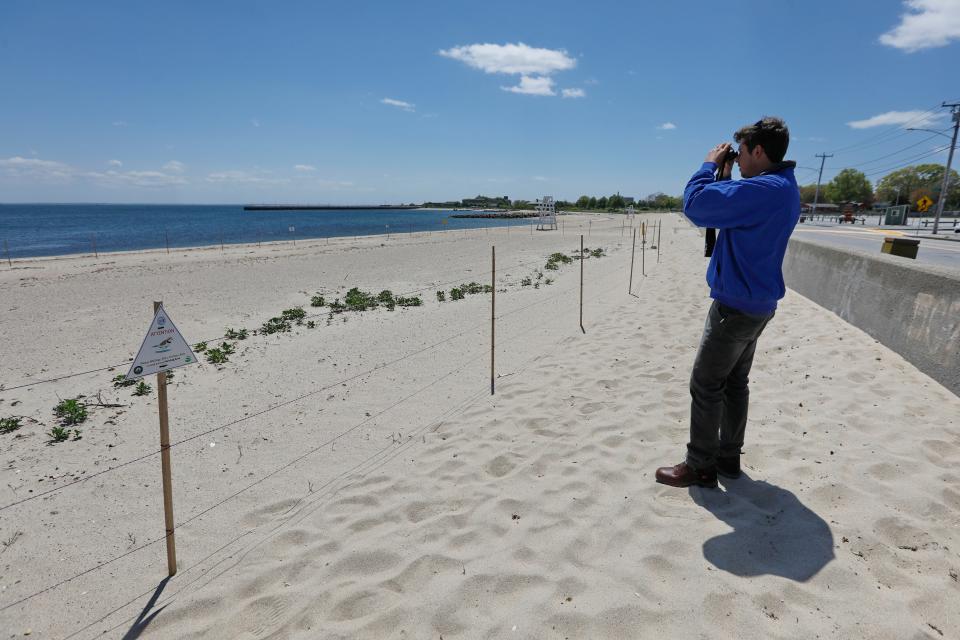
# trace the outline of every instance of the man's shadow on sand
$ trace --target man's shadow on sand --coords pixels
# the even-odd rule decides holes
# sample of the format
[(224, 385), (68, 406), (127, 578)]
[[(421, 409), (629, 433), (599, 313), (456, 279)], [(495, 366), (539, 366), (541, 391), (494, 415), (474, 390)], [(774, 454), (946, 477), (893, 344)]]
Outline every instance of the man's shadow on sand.
[(707, 509), (735, 530), (707, 541), (703, 545), (704, 557), (716, 567), (739, 576), (776, 575), (800, 582), (808, 581), (835, 557), (832, 533), (824, 520), (801, 503), (793, 493), (764, 481), (754, 481), (745, 472), (736, 480), (720, 478), (726, 492), (690, 487), (690, 495), (697, 504)]

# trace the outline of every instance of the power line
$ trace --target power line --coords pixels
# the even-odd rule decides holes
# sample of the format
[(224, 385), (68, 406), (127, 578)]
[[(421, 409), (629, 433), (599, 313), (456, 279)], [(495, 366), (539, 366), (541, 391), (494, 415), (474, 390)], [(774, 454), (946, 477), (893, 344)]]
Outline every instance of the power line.
[(936, 155), (948, 149), (951, 145), (944, 145), (944, 146), (936, 148), (922, 154), (917, 155), (893, 165), (869, 172), (864, 175), (869, 176), (887, 172), (910, 165), (921, 159)]
[[(860, 147), (874, 146), (905, 134), (904, 128), (908, 125), (916, 123), (925, 119), (940, 108), (939, 103), (927, 109), (920, 114), (901, 124), (895, 125), (891, 129), (887, 129), (865, 140), (843, 147), (832, 150), (833, 154)], [(873, 142), (891, 135), (889, 134), (895, 134), (887, 139), (877, 142)]]

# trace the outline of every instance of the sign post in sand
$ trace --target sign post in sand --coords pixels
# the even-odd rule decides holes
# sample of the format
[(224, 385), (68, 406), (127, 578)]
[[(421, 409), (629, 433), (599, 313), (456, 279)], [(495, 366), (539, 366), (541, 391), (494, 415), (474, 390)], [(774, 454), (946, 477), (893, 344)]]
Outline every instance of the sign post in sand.
[(581, 241), (580, 246), (580, 261), (581, 265), (580, 274), (580, 328), (585, 335), (585, 330), (583, 326), (583, 287), (584, 265), (584, 243), (583, 236), (581, 233), (580, 238)]
[(495, 295), (496, 291), (495, 264), (495, 246), (491, 246), (491, 251), (492, 266), (491, 273), (491, 359), (490, 382), (491, 395), (494, 395), (495, 389)]
[(164, 497), (164, 508), (168, 570), (169, 577), (175, 575), (177, 571), (174, 526), (167, 396), (167, 371), (173, 368), (196, 363), (195, 355), (163, 308), (162, 302), (155, 301), (153, 305), (154, 317), (146, 336), (127, 374), (127, 379), (137, 379), (156, 372), (160, 431), (162, 481)]
[(633, 235), (631, 255), (630, 275), (628, 289), (628, 294), (632, 295), (632, 282), (634, 266), (635, 256), (636, 233), (636, 229), (633, 229)]

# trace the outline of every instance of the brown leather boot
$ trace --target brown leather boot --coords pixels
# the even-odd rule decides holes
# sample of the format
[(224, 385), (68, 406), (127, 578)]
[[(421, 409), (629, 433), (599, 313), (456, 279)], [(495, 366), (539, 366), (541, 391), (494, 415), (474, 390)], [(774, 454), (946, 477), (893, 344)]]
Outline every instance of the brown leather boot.
[(710, 488), (714, 488), (718, 486), (716, 468), (697, 470), (683, 462), (675, 466), (658, 468), (655, 475), (656, 482), (675, 487), (686, 487), (694, 485)]

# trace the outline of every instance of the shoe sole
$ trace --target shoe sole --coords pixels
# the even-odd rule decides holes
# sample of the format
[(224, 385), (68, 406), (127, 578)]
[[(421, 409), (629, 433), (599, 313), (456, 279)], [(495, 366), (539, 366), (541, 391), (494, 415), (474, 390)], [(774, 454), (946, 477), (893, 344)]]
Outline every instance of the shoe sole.
[(715, 479), (712, 483), (697, 482), (687, 485), (677, 485), (662, 481), (659, 479), (655, 479), (657, 483), (676, 488), (685, 488), (693, 486), (697, 486), (705, 488), (718, 488), (718, 483)]

